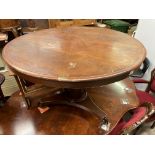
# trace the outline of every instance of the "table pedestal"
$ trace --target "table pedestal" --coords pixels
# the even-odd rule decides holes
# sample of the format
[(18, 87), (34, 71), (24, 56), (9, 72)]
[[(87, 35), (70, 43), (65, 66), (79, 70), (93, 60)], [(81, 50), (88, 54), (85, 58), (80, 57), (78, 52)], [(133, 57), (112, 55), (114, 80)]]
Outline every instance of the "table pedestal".
[(63, 89), (61, 92), (66, 99), (67, 100), (70, 102), (80, 102), (84, 101), (87, 97), (87, 91), (84, 89)]

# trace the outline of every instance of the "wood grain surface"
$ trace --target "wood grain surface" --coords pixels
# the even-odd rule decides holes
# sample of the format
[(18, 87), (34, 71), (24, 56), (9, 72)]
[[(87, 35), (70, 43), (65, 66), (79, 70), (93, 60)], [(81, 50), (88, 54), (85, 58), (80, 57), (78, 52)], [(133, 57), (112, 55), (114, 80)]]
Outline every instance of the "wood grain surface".
[(145, 57), (146, 53), (144, 46), (137, 40), (123, 33), (112, 30), (89, 27), (71, 27), (67, 28), (56, 28), (38, 31), (33, 33), (22, 36), (15, 39), (6, 45), (3, 51), (3, 57), (8, 66), (18, 75), (30, 81), (35, 82), (43, 83), (48, 86), (71, 87), (88, 87), (111, 83), (123, 79), (128, 76), (130, 72), (136, 68), (141, 64)]
[[(64, 99), (64, 104), (62, 103), (60, 104), (58, 99), (55, 104), (51, 104), (50, 109), (42, 114), (38, 110), (36, 107), (32, 107), (28, 110), (24, 101), (20, 95), (19, 96), (19, 91), (13, 94), (3, 107), (0, 108), (0, 134), (42, 134), (51, 135), (55, 134), (59, 135), (64, 134), (73, 134), (77, 135), (82, 134), (96, 134), (94, 135), (103, 134), (107, 134), (116, 126), (118, 122), (121, 118), (127, 111), (136, 107), (140, 104), (135, 93), (135, 88), (133, 83), (128, 79), (123, 80), (123, 81), (93, 89), (93, 88), (87, 90), (89, 98), (79, 104), (84, 106), (89, 103), (91, 105), (96, 104), (107, 118), (110, 124), (109, 131), (105, 132), (101, 132), (100, 128), (100, 118), (96, 115), (90, 111), (86, 111), (81, 108), (74, 107), (74, 102), (72, 106), (67, 106)], [(38, 97), (33, 96), (32, 106), (37, 100), (38, 102)]]

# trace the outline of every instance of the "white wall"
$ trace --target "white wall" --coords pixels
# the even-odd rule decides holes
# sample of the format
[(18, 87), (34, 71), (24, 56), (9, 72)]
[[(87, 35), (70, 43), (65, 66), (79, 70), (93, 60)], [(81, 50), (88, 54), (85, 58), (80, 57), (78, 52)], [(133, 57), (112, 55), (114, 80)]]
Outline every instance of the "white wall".
[[(155, 67), (155, 18), (154, 20), (152, 19), (140, 19), (138, 23), (137, 29), (135, 34), (135, 38), (139, 40), (145, 47), (147, 51), (147, 56), (151, 63), (149, 68), (146, 73), (145, 72), (144, 79), (145, 79), (149, 80), (150, 78), (150, 74), (151, 70)], [(136, 84), (137, 88), (143, 90), (144, 90), (146, 86), (144, 85), (142, 85)]]
[(150, 67), (146, 73), (147, 74), (143, 77), (146, 79), (149, 79), (150, 77), (150, 72), (155, 66), (155, 18), (154, 20), (152, 19), (140, 19), (138, 23), (137, 29), (136, 31), (135, 38), (139, 40), (145, 47), (147, 51), (147, 56), (149, 59), (151, 63)]
[(138, 23), (138, 26), (136, 31), (135, 38), (139, 40), (145, 47), (147, 51), (147, 56), (151, 62), (151, 68), (155, 67), (155, 18), (154, 20), (152, 19), (140, 19)]

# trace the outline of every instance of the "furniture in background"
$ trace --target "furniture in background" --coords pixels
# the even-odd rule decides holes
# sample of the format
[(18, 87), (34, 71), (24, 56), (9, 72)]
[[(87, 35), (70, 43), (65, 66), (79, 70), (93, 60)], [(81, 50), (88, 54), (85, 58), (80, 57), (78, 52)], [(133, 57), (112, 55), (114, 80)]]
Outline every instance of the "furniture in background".
[(96, 20), (94, 19), (48, 19), (49, 24), (49, 28), (60, 27), (76, 26), (93, 25), (97, 24), (96, 23)]
[[(20, 90), (20, 93), (24, 100), (26, 104), (28, 109), (31, 107), (38, 107), (39, 105), (39, 100), (40, 102), (41, 98), (43, 98), (48, 94), (53, 92), (55, 90), (44, 86), (40, 84), (36, 84), (26, 80), (17, 75), (16, 75), (11, 71), (9, 69), (9, 74), (10, 76), (14, 76), (15, 79), (17, 83)], [(33, 101), (35, 98), (35, 102)], [(33, 103), (33, 104), (30, 103), (34, 102)], [(37, 101), (36, 99), (37, 97)]]
[[(146, 102), (147, 102), (153, 105), (154, 109), (155, 112), (155, 97), (147, 92), (139, 90), (136, 90), (136, 93), (139, 99), (140, 103), (141, 104), (142, 104)], [(155, 126), (155, 115), (153, 111), (153, 115), (146, 121), (148, 122), (152, 122), (153, 120), (153, 123), (151, 127), (152, 128), (154, 128)]]
[[(109, 134), (115, 134), (126, 133), (130, 131), (130, 130), (127, 129), (131, 129), (136, 126), (137, 123), (134, 122), (138, 120), (136, 119), (139, 119), (143, 117), (142, 121), (145, 122), (143, 121), (149, 122), (153, 122), (151, 128), (154, 128), (155, 126), (155, 98), (153, 94), (151, 93), (155, 93), (155, 69), (153, 69), (151, 73), (151, 77), (150, 81), (142, 79), (141, 78), (142, 77), (138, 75), (134, 77), (140, 77), (140, 78), (134, 78), (133, 81), (135, 83), (147, 84), (146, 90), (145, 91), (137, 90), (136, 89), (136, 93), (139, 99), (140, 105), (144, 105), (145, 102), (149, 108), (147, 116), (145, 113), (146, 109), (142, 108), (141, 109), (137, 108), (133, 111), (134, 110), (131, 110), (134, 114), (132, 118), (128, 121), (124, 121), (122, 118), (121, 120), (117, 125), (113, 131)], [(139, 72), (145, 73), (145, 72), (147, 68), (149, 63), (147, 59), (145, 59), (146, 61), (145, 67)], [(141, 127), (142, 123), (141, 122), (141, 125), (139, 124)], [(130, 125), (130, 128), (127, 127)], [(145, 70), (144, 71), (144, 72), (141, 71)], [(137, 129), (136, 133), (138, 131)]]
[(25, 25), (22, 29), (23, 34), (27, 34), (31, 32), (34, 32), (41, 29), (36, 25), (36, 23), (34, 19), (28, 19), (24, 22), (26, 22), (26, 27)]
[(13, 35), (14, 37), (15, 38), (21, 35), (22, 31), (21, 33), (21, 28), (19, 20), (15, 19), (0, 19), (0, 32), (7, 33), (7, 35), (10, 31)]
[(145, 92), (151, 93), (155, 93), (155, 70), (154, 68), (151, 72), (151, 76), (150, 80), (147, 80), (139, 78), (134, 78), (133, 81), (135, 83), (144, 84), (148, 85), (147, 86), (145, 90)]
[(8, 35), (4, 33), (0, 33), (0, 42), (5, 43), (9, 42), (8, 41)]
[[(0, 47), (2, 47), (2, 48), (6, 45), (8, 41), (10, 41), (15, 38), (21, 35), (22, 35), (22, 30), (20, 25), (19, 20), (15, 19), (0, 19)], [(0, 70), (4, 70), (5, 69), (5, 65), (1, 65), (0, 68)]]
[(129, 30), (130, 24), (127, 22), (122, 20), (114, 19), (107, 19), (106, 21), (106, 19), (102, 21), (104, 24), (108, 25), (111, 29), (126, 33), (128, 33), (128, 28)]
[[(4, 46), (5, 46), (8, 41), (8, 35), (5, 33), (1, 33), (0, 31), (0, 52), (1, 50)], [(1, 60), (1, 62), (0, 65), (1, 63), (0, 67), (0, 71), (5, 69), (5, 66)]]
[(145, 102), (143, 103), (138, 107), (134, 109), (128, 111), (121, 119), (116, 126), (109, 134), (110, 135), (131, 134), (136, 134), (138, 130), (144, 122), (148, 121), (153, 114), (154, 114), (155, 110), (155, 108), (152, 103), (149, 103)]
[[(40, 102), (43, 97), (43, 99), (45, 98), (50, 94), (51, 94), (56, 90), (58, 89), (54, 88), (49, 88), (41, 84), (35, 84), (30, 82), (26, 80), (25, 80), (17, 75), (14, 76), (19, 87), (23, 98), (25, 101), (28, 109), (34, 107), (40, 107)], [(35, 97), (35, 102), (33, 102), (33, 101)], [(37, 97), (37, 101), (36, 99)]]
[(4, 106), (3, 105), (5, 101), (5, 99), (1, 86), (3, 84), (5, 80), (5, 78), (3, 74), (0, 74), (0, 106)]
[[(149, 81), (148, 80), (140, 79), (142, 78), (137, 78), (133, 79), (133, 82), (136, 83), (143, 84), (147, 84), (146, 90), (144, 92), (140, 90), (138, 90), (136, 91), (138, 98), (139, 96), (140, 103), (146, 102), (150, 102), (153, 103), (154, 107), (155, 105), (155, 97), (151, 94), (154, 93), (155, 93), (155, 70), (154, 68), (151, 72), (151, 77)], [(155, 126), (155, 115), (154, 115), (148, 120), (150, 121), (154, 121), (153, 125), (152, 123), (152, 128), (154, 128)]]
[(136, 78), (142, 78), (149, 67), (150, 66), (150, 62), (148, 58), (146, 57), (142, 64), (142, 66), (134, 71), (130, 76)]

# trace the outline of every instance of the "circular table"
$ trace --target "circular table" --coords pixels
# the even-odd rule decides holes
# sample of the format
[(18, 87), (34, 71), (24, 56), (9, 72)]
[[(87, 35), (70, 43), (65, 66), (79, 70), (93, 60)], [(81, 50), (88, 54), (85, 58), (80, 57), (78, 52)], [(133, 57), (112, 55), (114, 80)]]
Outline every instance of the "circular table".
[[(104, 28), (104, 29), (88, 27), (70, 27), (68, 28), (56, 28), (39, 31), (19, 37), (7, 44), (3, 50), (3, 57), (9, 68), (17, 75), (29, 81), (36, 83), (40, 83), (48, 87), (54, 87), (58, 88), (54, 97), (53, 97), (56, 102), (63, 102), (67, 104), (77, 106), (86, 110), (94, 112), (102, 119), (101, 127), (104, 131), (108, 132), (107, 126), (109, 125), (104, 109), (101, 108), (104, 100), (102, 102), (102, 86), (122, 80), (128, 77), (131, 71), (132, 71), (141, 65), (145, 57), (146, 53), (144, 46), (137, 40), (123, 33)], [(128, 101), (125, 99), (120, 101), (120, 104), (129, 104)], [(129, 108), (134, 107), (138, 105), (138, 101), (136, 99), (135, 105)], [(133, 88), (128, 88), (129, 92), (133, 92)], [(115, 92), (120, 91), (122, 91), (116, 88)], [(125, 109), (122, 114), (124, 114), (128, 109)], [(113, 108), (111, 104), (109, 108)], [(118, 83), (118, 87), (121, 87)], [(125, 87), (121, 89), (127, 89)], [(107, 102), (107, 107), (109, 106)]]

